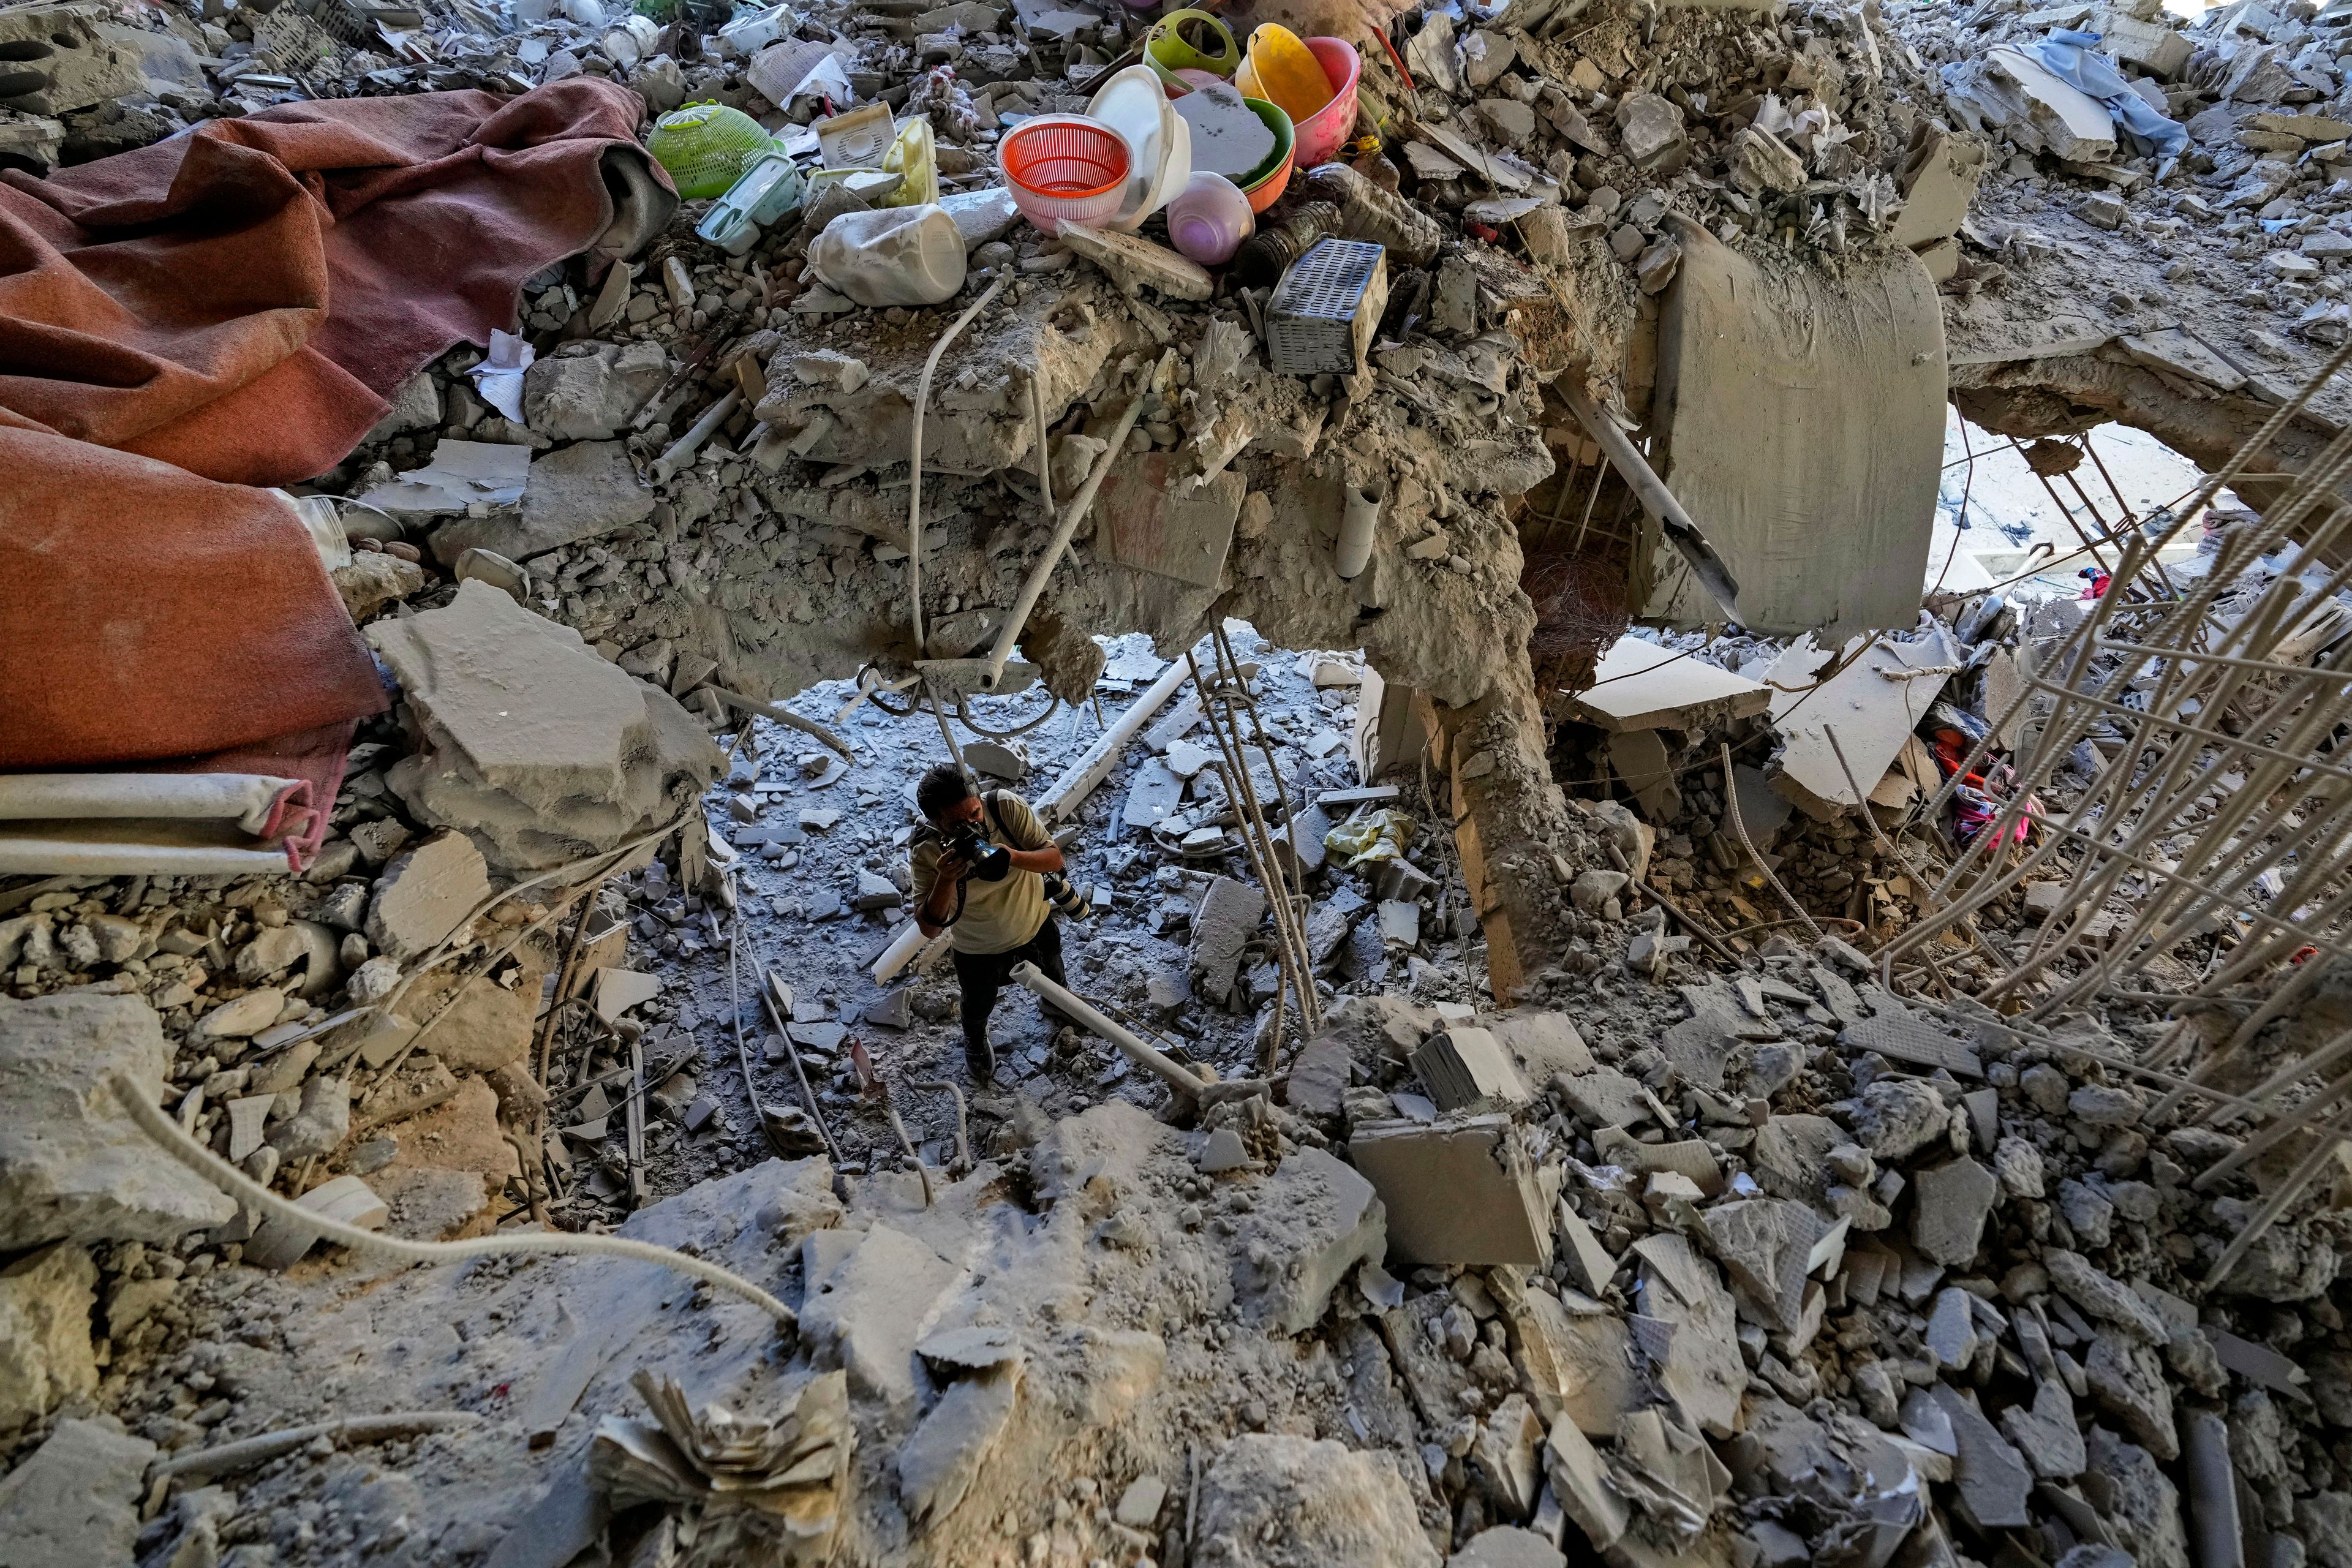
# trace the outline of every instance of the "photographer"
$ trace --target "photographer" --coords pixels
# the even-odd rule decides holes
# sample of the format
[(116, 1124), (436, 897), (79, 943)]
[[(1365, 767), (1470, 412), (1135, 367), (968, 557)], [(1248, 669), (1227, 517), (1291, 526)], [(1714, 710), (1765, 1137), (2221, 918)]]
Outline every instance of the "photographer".
[(961, 1019), (968, 1061), (975, 1081), (985, 1083), (993, 1076), (994, 1058), (986, 1026), (999, 991), (1016, 963), (1027, 960), (1057, 984), (1065, 984), (1061, 942), (1045, 879), (1063, 871), (1064, 857), (1027, 803), (1005, 790), (976, 795), (961, 771), (950, 763), (929, 768), (917, 785), (917, 805), (929, 825), (910, 843), (910, 867), (916, 921), (926, 938), (948, 929), (961, 995)]

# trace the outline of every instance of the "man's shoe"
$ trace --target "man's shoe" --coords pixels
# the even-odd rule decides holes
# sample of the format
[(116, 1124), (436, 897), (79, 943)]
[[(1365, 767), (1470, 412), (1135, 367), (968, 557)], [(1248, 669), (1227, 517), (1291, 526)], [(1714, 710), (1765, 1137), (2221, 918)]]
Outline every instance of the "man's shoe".
[(975, 1083), (984, 1084), (992, 1081), (994, 1076), (995, 1061), (992, 1046), (986, 1042), (977, 1043), (967, 1041), (965, 1047), (968, 1068)]

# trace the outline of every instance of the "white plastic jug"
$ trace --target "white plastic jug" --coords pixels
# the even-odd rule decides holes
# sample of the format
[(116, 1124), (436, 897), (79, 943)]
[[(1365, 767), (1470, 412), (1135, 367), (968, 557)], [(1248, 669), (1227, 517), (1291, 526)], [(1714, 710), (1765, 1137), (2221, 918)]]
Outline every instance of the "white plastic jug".
[(919, 205), (845, 213), (834, 218), (810, 247), (807, 261), (819, 281), (858, 304), (870, 307), (920, 306), (941, 303), (954, 297), (962, 286), (967, 269), (962, 237), (952, 216), (937, 203)]

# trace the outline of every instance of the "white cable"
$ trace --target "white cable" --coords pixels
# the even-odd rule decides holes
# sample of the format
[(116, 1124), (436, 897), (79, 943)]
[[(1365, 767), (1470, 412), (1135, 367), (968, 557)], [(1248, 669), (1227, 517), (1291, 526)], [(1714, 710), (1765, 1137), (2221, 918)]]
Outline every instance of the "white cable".
[(756, 1305), (788, 1328), (796, 1327), (796, 1315), (789, 1306), (734, 1273), (701, 1259), (665, 1247), (619, 1237), (551, 1233), (498, 1235), (451, 1242), (420, 1242), (376, 1234), (329, 1218), (269, 1191), (198, 1143), (151, 1101), (129, 1075), (118, 1069), (108, 1074), (106, 1081), (143, 1131), (176, 1160), (226, 1193), (275, 1218), (349, 1247), (420, 1263), (443, 1263), (483, 1256), (533, 1254), (598, 1254), (635, 1258), (684, 1273)]
[(990, 302), (1012, 277), (1007, 269), (949, 327), (930, 351), (919, 380), (914, 408), (910, 452), (911, 477), (908, 527), (908, 567), (915, 659), (925, 658), (921, 595), (921, 498), (924, 416), (932, 378), (943, 353), (976, 314)]

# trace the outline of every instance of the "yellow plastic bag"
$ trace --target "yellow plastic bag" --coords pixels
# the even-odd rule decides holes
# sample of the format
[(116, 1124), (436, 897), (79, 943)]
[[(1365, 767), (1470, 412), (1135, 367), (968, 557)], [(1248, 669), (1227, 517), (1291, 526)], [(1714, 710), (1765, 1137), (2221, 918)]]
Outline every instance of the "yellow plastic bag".
[(884, 208), (930, 205), (939, 202), (940, 194), (935, 140), (930, 121), (919, 115), (909, 118), (901, 127), (881, 163), (883, 172), (902, 174), (902, 184), (880, 203)]
[(1354, 869), (1370, 863), (1402, 858), (1411, 839), (1414, 825), (1412, 816), (1391, 808), (1334, 827), (1325, 836), (1326, 849), (1346, 857), (1342, 868)]
[(1233, 80), (1244, 96), (1270, 101), (1285, 110), (1295, 123), (1302, 122), (1329, 103), (1335, 94), (1320, 63), (1298, 36), (1278, 24), (1260, 25), (1251, 35), (1248, 50)]

